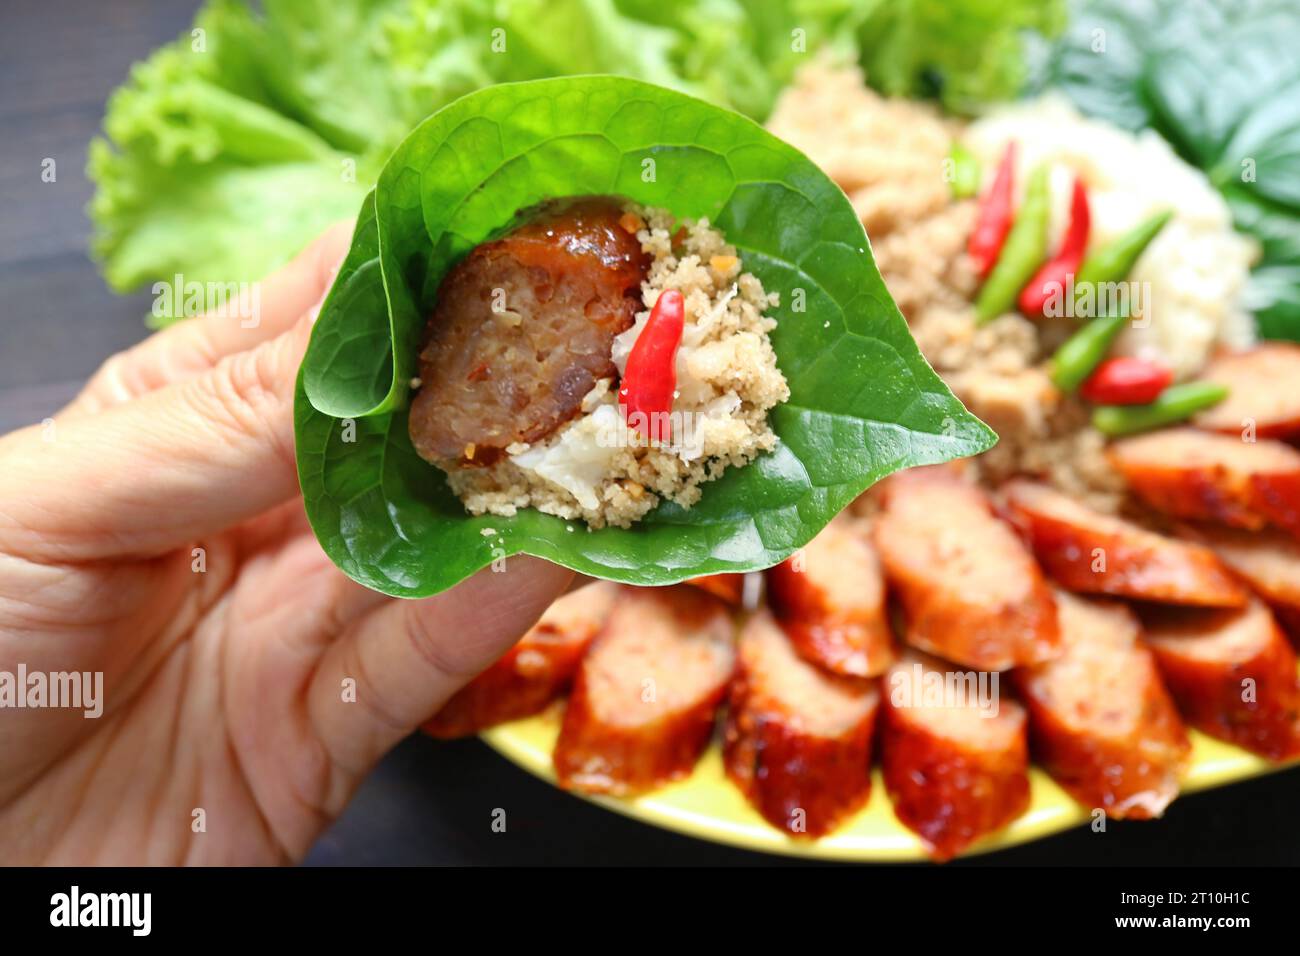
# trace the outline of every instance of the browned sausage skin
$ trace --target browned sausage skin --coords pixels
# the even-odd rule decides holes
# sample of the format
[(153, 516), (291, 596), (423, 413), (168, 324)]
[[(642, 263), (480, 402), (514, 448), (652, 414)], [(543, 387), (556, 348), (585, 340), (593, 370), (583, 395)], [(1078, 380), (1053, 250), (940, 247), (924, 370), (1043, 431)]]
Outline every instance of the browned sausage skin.
[(1187, 722), (1208, 734), (1277, 761), (1300, 756), (1300, 684), (1295, 653), (1282, 634), (1264, 603), (1253, 600), (1244, 610), (1232, 611), (1144, 608), (1145, 637), (1154, 652), (1165, 681)]
[(825, 528), (796, 556), (766, 572), (770, 604), (777, 619), (801, 656), (811, 662), (839, 674), (858, 677), (879, 676), (893, 659), (893, 642), (886, 611), (883, 575), (866, 525), (841, 516)]
[(870, 793), (871, 743), (879, 697), (875, 683), (830, 674), (803, 660), (777, 623), (764, 611), (751, 616), (742, 631), (739, 647), (740, 672), (732, 685), (724, 742), (724, 763), (729, 778), (744, 792), (753, 806), (774, 826), (795, 837), (813, 838), (835, 830), (866, 802)]
[[(898, 820), (920, 836), (932, 858), (942, 862), (962, 852), (979, 838), (1003, 828), (1027, 809), (1029, 803), (1028, 750), (1025, 710), (1002, 693), (995, 698), (997, 707), (982, 708), (971, 698), (933, 700), (923, 685), (937, 679), (943, 684), (949, 671), (963, 677), (954, 665), (908, 650), (886, 673), (882, 690), (880, 747), (883, 779)], [(990, 693), (997, 674), (984, 675)]]
[(635, 235), (619, 222), (623, 213), (615, 199), (587, 197), (544, 205), (521, 226), (499, 239), (479, 245), (447, 274), (441, 285), (420, 356), (420, 388), (413, 401), (409, 421), (411, 441), (422, 458), (445, 467), (491, 465), (513, 444), (539, 442), (580, 413), (582, 400), (600, 378), (617, 376), (611, 356), (613, 338), (633, 324), (648, 263)]
[(1244, 441), (1242, 437), (1209, 433), (1190, 428), (1173, 428), (1127, 438), (1113, 443), (1106, 454), (1135, 494), (1157, 510), (1174, 517), (1209, 521), (1256, 531), (1271, 522), (1300, 538), (1300, 451), (1277, 440)]
[(1184, 725), (1160, 678), (1151, 651), (1138, 641), (1140, 627), (1132, 611), (1125, 605), (1058, 592), (1057, 597), (1064, 647), (1061, 658), (1012, 673), (1028, 711), (1033, 756), (1063, 788), (1085, 807), (1104, 809), (1111, 817), (1138, 819), (1158, 817), (1178, 793), (1191, 748)]
[(1229, 390), (1225, 400), (1196, 416), (1194, 422), (1198, 427), (1230, 434), (1241, 434), (1252, 426), (1258, 438), (1291, 438), (1300, 436), (1300, 345), (1287, 342), (1266, 342), (1246, 351), (1219, 355), (1212, 360), (1200, 377), (1205, 380), (1226, 385)]
[(433, 737), (448, 739), (472, 735), (497, 724), (538, 713), (567, 690), (584, 652), (609, 615), (618, 586), (608, 582), (594, 582), (558, 599), (512, 649), (448, 700), (440, 711), (422, 729)]
[(734, 626), (727, 605), (696, 587), (681, 585), (667, 588), (620, 588), (613, 612), (580, 664), (553, 759), (558, 781), (562, 787), (589, 792), (631, 796), (688, 776), (713, 733), (716, 712), (733, 674), (735, 663)]
[(1043, 484), (1017, 478), (1002, 488), (1003, 510), (1029, 542), (1040, 564), (1054, 580), (1071, 591), (1108, 594), (1143, 600), (1192, 605), (1240, 607), (1249, 595), (1208, 547), (1166, 537), (1112, 515), (1100, 513)]
[(945, 469), (921, 468), (895, 474), (884, 483), (884, 509), (876, 519), (874, 540), (887, 578), (905, 613), (905, 642), (965, 666), (981, 670), (1003, 670), (1051, 658), (1060, 642), (1054, 598), (1036, 562), (1012, 529), (994, 515), (987, 493)]

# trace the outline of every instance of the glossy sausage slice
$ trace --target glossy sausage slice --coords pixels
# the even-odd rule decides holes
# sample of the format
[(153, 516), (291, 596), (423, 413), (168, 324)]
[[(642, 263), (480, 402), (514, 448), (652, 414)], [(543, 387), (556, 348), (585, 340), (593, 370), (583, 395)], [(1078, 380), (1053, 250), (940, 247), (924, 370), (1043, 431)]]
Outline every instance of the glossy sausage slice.
[(609, 198), (587, 197), (557, 201), (529, 211), (527, 221), (499, 239), (478, 245), (449, 271), (439, 287), (419, 357), (421, 385), (410, 407), (409, 432), (414, 449), (423, 459), (448, 468), (493, 465), (512, 444), (540, 442), (581, 412), (581, 402), (598, 380), (618, 375), (611, 356), (613, 337), (631, 327), (641, 306), (641, 284), (650, 263), (635, 236), (622, 226), (620, 202)]
[[(880, 745), (883, 779), (898, 819), (920, 837), (935, 860), (949, 860), (980, 838), (1004, 827), (1027, 810), (1029, 799), (1026, 717), (1024, 709), (1004, 693), (997, 673), (985, 673), (987, 706), (981, 706), (977, 692), (962, 696), (936, 688), (964, 686), (953, 665), (908, 650), (886, 673), (882, 693)], [(973, 672), (966, 672), (972, 682), (980, 678)]]
[(1122, 604), (1057, 593), (1064, 648), (1061, 658), (1013, 673), (1028, 712), (1033, 756), (1061, 786), (1086, 808), (1103, 808), (1111, 817), (1141, 819), (1158, 817), (1179, 792), (1179, 780), (1187, 764), (1190, 746), (1183, 722), (1162, 682), (1151, 651), (1138, 641), (1140, 626), (1134, 614)]
[(1271, 522), (1300, 537), (1300, 451), (1276, 440), (1244, 441), (1238, 436), (1218, 435), (1191, 428), (1177, 428), (1116, 441), (1108, 450), (1108, 457), (1125, 478), (1132, 490), (1155, 509), (1178, 518), (1210, 521), (1256, 530)]
[(1059, 584), (1072, 591), (1115, 595), (1151, 601), (1202, 606), (1242, 607), (1247, 599), (1247, 592), (1207, 547), (1157, 534), (1118, 517), (1100, 513), (1045, 485), (1017, 479), (1002, 487), (1003, 510), (1022, 531), (1044, 569)]
[(1164, 609), (1158, 614), (1144, 615), (1146, 640), (1153, 650), (1164, 678), (1187, 722), (1208, 734), (1274, 760), (1300, 755), (1300, 685), (1296, 656), (1263, 603), (1255, 601), (1241, 611), (1199, 611)]
[(735, 665), (734, 626), (726, 604), (692, 586), (664, 588), (620, 588), (611, 616), (581, 662), (553, 757), (560, 786), (589, 792), (628, 795), (646, 791), (689, 775), (713, 731), (716, 711), (731, 679)]
[(985, 493), (946, 470), (917, 469), (891, 477), (883, 489), (884, 509), (876, 521), (874, 538), (887, 578), (899, 598), (906, 617), (905, 640), (910, 644), (972, 668), (999, 670), (1046, 660), (1054, 654), (1059, 640), (1054, 599), (1037, 564), (1010, 527), (996, 517)]
[(1193, 538), (1209, 545), (1223, 561), (1272, 607), (1279, 621), (1295, 641), (1300, 641), (1300, 541), (1284, 532), (1270, 529), (1254, 532), (1205, 524), (1200, 524), (1183, 529)]
[(512, 649), (453, 696), (422, 729), (431, 736), (446, 739), (469, 736), (494, 725), (538, 713), (567, 690), (582, 655), (610, 613), (618, 586), (598, 581), (557, 599)]
[(728, 775), (769, 823), (794, 837), (816, 837), (832, 831), (867, 802), (870, 792), (871, 741), (880, 696), (875, 682), (832, 675), (803, 660), (796, 652), (789, 638), (766, 611), (760, 611), (747, 621), (740, 638), (738, 675), (732, 686), (724, 742), (724, 762)]
[(1256, 436), (1262, 438), (1290, 438), (1300, 436), (1300, 345), (1283, 342), (1268, 342), (1246, 351), (1221, 355), (1212, 359), (1200, 378), (1228, 386), (1229, 392), (1226, 400), (1194, 417), (1197, 427), (1240, 436), (1252, 422)]
[(841, 517), (826, 527), (798, 555), (767, 571), (768, 597), (774, 613), (798, 651), (806, 660), (840, 674), (861, 677), (874, 676), (882, 673), (893, 659), (892, 638), (886, 612), (884, 582), (878, 558), (868, 536), (868, 530), (851, 519)]

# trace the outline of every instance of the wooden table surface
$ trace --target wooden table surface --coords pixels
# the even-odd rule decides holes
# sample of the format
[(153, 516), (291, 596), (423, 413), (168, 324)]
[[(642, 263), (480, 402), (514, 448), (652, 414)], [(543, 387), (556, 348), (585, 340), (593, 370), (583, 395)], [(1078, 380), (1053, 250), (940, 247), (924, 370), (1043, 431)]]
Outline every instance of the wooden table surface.
[[(39, 421), (65, 401), (105, 357), (143, 337), (149, 295), (116, 296), (108, 292), (86, 252), (89, 229), (83, 209), (92, 192), (83, 172), (86, 144), (99, 128), (106, 96), (125, 76), (130, 63), (187, 28), (196, 3), (189, 0), (5, 0), (0, 5), (0, 380), (0, 432)], [(445, 744), (413, 736), (379, 766), (340, 820), (318, 841), (307, 862), (317, 864), (707, 864), (785, 865), (788, 861), (711, 845), (641, 825), (569, 797), (517, 769), (476, 740)], [(986, 862), (1098, 865), (1300, 863), (1300, 769), (1178, 800), (1161, 822), (1113, 825), (1105, 835), (1081, 829), (981, 859)], [(41, 182), (41, 162), (48, 156), (57, 160), (57, 182)], [(508, 832), (492, 832), (492, 813), (497, 806), (508, 810)]]

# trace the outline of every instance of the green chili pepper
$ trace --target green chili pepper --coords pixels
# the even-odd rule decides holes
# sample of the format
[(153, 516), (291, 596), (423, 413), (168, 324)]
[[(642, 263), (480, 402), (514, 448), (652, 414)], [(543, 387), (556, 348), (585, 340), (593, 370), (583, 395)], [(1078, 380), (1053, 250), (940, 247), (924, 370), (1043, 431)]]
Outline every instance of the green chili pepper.
[(950, 190), (953, 197), (959, 199), (974, 197), (979, 192), (981, 171), (979, 160), (973, 153), (956, 140), (952, 142), (948, 159), (951, 164)]
[(1010, 310), (1014, 305), (1021, 291), (1045, 259), (1048, 251), (1048, 228), (1050, 213), (1050, 197), (1047, 165), (1036, 168), (1028, 180), (1024, 197), (996, 264), (980, 291), (976, 303), (977, 323), (982, 324)]
[(1095, 300), (1097, 283), (1118, 283), (1126, 280), (1138, 259), (1171, 218), (1173, 212), (1167, 210), (1152, 215), (1125, 233), (1097, 248), (1085, 257), (1075, 278), (1075, 289), (1076, 303), (1085, 293), (1085, 287), (1090, 287)]
[(1127, 319), (1126, 315), (1103, 316), (1085, 324), (1058, 348), (1051, 361), (1050, 376), (1058, 388), (1065, 392), (1073, 392), (1084, 382), (1104, 357), (1111, 343), (1122, 329)]
[(1099, 406), (1093, 411), (1092, 426), (1108, 436), (1121, 436), (1149, 430), (1187, 419), (1197, 412), (1220, 402), (1228, 395), (1227, 386), (1210, 382), (1190, 382), (1167, 387), (1154, 402), (1146, 405), (1117, 405)]

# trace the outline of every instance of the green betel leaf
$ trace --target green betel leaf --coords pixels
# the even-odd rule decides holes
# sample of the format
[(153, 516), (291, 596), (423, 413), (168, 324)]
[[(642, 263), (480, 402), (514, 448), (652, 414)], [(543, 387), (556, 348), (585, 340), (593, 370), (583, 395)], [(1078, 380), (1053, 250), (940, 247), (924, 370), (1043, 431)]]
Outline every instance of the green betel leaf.
[[(396, 149), (363, 207), (350, 253), (323, 305), (299, 379), (296, 409), (297, 462), (308, 515), (324, 550), (347, 574), (373, 589), (408, 598), (434, 594), (509, 554), (530, 553), (590, 575), (641, 585), (663, 585), (704, 574), (758, 570), (788, 558), (869, 485), (898, 469), (977, 454), (997, 440), (988, 428), (968, 413), (921, 357), (874, 264), (866, 235), (846, 197), (810, 160), (745, 117), (675, 92), (628, 79), (592, 76), (499, 85), (465, 96), (426, 120)], [(590, 194), (617, 195), (688, 218), (708, 217), (737, 248), (746, 268), (781, 296), (772, 341), (792, 396), (770, 413), (777, 449), (703, 487), (703, 498), (689, 510), (665, 502), (632, 527), (599, 529), (527, 509), (512, 517), (470, 516), (448, 488), (443, 473), (417, 456), (407, 435), (406, 397), (422, 326), (446, 270), (476, 245), (510, 225), (517, 211), (547, 199)]]

